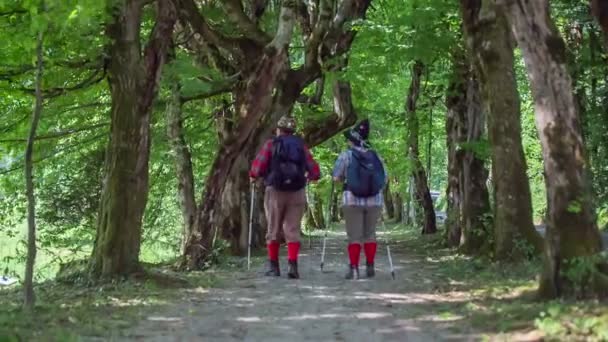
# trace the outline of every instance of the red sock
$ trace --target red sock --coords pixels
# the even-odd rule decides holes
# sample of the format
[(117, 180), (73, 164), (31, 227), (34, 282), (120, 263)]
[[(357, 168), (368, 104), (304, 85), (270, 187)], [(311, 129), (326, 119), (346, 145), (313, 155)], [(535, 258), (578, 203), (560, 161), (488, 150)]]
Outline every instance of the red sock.
[(297, 261), (300, 247), (300, 242), (290, 242), (287, 244), (288, 260), (289, 261)]
[(377, 248), (377, 243), (375, 242), (368, 242), (364, 244), (364, 251), (366, 256), (367, 262), (368, 263), (374, 263), (375, 256)]
[(357, 243), (353, 243), (355, 244), (349, 244), (348, 247), (348, 251), (350, 262), (351, 265), (355, 265), (358, 266), (359, 264), (360, 255), (361, 249), (361, 245)]
[(272, 261), (278, 261), (279, 251), (279, 243), (276, 241), (270, 241), (267, 243), (268, 259)]

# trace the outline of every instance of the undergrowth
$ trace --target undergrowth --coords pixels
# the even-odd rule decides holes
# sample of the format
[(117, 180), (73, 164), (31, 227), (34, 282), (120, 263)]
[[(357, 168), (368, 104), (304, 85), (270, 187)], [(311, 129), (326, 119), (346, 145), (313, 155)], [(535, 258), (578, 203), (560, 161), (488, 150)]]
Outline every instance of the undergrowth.
[(0, 290), (0, 341), (79, 341), (83, 336), (107, 339), (118, 337), (136, 322), (156, 312), (161, 312), (165, 306), (185, 295), (192, 296), (204, 296), (207, 287), (218, 286), (218, 278), (213, 272), (180, 274), (166, 270), (152, 269), (141, 275), (124, 280), (95, 284), (69, 283), (58, 281), (47, 281), (36, 286), (37, 302), (35, 309), (32, 313), (22, 310), (22, 289)]
[(444, 316), (459, 317), (464, 324), (460, 325), (455, 324), (454, 329), (470, 329), (484, 336), (505, 336), (505, 341), (513, 340), (513, 334), (530, 333), (535, 334), (537, 338), (552, 341), (608, 341), (608, 303), (595, 299), (582, 300), (572, 299), (564, 299), (549, 301), (542, 301), (537, 298), (538, 275), (541, 268), (541, 261), (537, 259), (528, 260), (516, 263), (499, 263), (483, 258), (474, 258), (460, 254), (455, 250), (443, 247), (441, 233), (434, 236), (419, 236), (415, 231), (408, 231), (401, 238), (409, 253), (420, 254), (426, 261), (424, 265), (433, 279), (433, 290), (439, 293), (463, 296), (458, 302), (438, 304), (436, 309)]

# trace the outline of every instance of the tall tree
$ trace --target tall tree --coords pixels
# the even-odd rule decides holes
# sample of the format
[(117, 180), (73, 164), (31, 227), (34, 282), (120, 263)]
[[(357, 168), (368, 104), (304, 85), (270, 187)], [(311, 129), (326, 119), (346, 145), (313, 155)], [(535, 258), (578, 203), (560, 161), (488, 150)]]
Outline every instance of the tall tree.
[(452, 246), (460, 246), (463, 251), (470, 254), (479, 253), (488, 241), (486, 216), (490, 209), (487, 185), (488, 172), (484, 164), (483, 158), (479, 152), (484, 134), (485, 122), (481, 102), (478, 80), (464, 51), (457, 51), (453, 58), (453, 73), (446, 97), (447, 117), (446, 121), (448, 156), (448, 219), (446, 232), (448, 244)]
[(464, 181), (463, 177), (464, 165), (463, 163), (464, 151), (461, 146), (466, 140), (466, 133), (465, 129), (467, 106), (467, 80), (469, 76), (467, 59), (464, 51), (456, 51), (452, 59), (452, 75), (447, 89), (446, 98), (446, 128), (448, 163), (448, 182), (446, 194), (447, 201), (446, 238), (447, 242), (450, 247), (456, 247), (460, 245), (462, 235), (463, 217), (464, 193)]
[(574, 258), (590, 257), (599, 253), (602, 247), (593, 204), (587, 165), (586, 149), (583, 141), (579, 110), (572, 81), (567, 64), (566, 46), (551, 17), (549, 2), (545, 0), (526, 2), (501, 0), (518, 43), (522, 50), (530, 81), (535, 104), (536, 123), (542, 146), (547, 193), (548, 213), (547, 242), (545, 263), (540, 282), (540, 294), (545, 297), (553, 298), (571, 292), (577, 285), (593, 293), (605, 294), (608, 289), (608, 277), (600, 272), (593, 272), (576, 284), (566, 277)]
[(107, 26), (106, 33), (110, 41), (109, 52), (108, 81), (112, 99), (111, 118), (111, 134), (106, 153), (104, 181), (98, 217), (97, 232), (94, 248), (91, 259), (91, 274), (95, 277), (109, 277), (131, 273), (139, 270), (139, 254), (141, 241), (142, 219), (148, 196), (148, 167), (150, 151), (150, 116), (153, 102), (156, 96), (160, 75), (167, 56), (177, 15), (176, 9), (171, 1), (156, 1), (156, 21), (146, 45), (142, 52), (141, 39), (143, 8), (150, 2), (134, 0), (113, 1), (109, 9), (111, 21)]
[(28, 216), (27, 214), (28, 232), (27, 257), (25, 273), (24, 294), (24, 307), (30, 310), (33, 309), (35, 302), (35, 294), (33, 286), (34, 268), (37, 250), (36, 245), (36, 209), (35, 188), (33, 176), (33, 161), (34, 143), (36, 138), (36, 134), (42, 111), (44, 97), (42, 91), (42, 86), (44, 67), (43, 58), (44, 36), (44, 32), (40, 31), (37, 36), (36, 55), (35, 103), (33, 109), (29, 135), (28, 136), (25, 157), (25, 176)]
[(504, 15), (497, 10), (494, 0), (460, 0), (460, 3), (468, 49), (480, 78), (484, 108), (488, 115), (488, 134), (492, 152), (492, 174), (494, 203), (493, 203), (495, 246), (495, 257), (500, 260), (520, 257), (522, 253), (517, 251), (515, 244), (518, 237), (523, 237), (538, 253), (543, 247), (542, 237), (535, 230), (532, 217), (532, 208), (530, 188), (526, 172), (527, 166), (521, 141), (520, 102), (514, 69), (513, 39)]
[(604, 43), (605, 41), (604, 47), (608, 49), (608, 3), (604, 0), (591, 0), (590, 2), (592, 13), (597, 20), (601, 27), (604, 34)]
[(433, 203), (429, 189), (425, 170), (419, 155), (419, 122), (416, 109), (417, 102), (421, 91), (421, 78), (425, 67), (423, 63), (417, 60), (412, 67), (411, 80), (405, 104), (408, 133), (408, 155), (412, 169), (411, 173), (415, 184), (415, 196), (418, 206), (423, 209), (423, 223), (422, 234), (433, 234), (437, 232), (436, 223), (436, 218)]
[(196, 213), (196, 207), (193, 166), (190, 149), (186, 141), (183, 129), (183, 101), (181, 92), (179, 79), (176, 75), (171, 77), (171, 97), (167, 105), (166, 113), (167, 129), (167, 135), (169, 144), (174, 160), (178, 185), (178, 197), (182, 214), (183, 223), (181, 248), (182, 252), (185, 251), (185, 243), (187, 238), (191, 233)]
[[(357, 1), (345, 0), (334, 6), (334, 1), (320, 1), (318, 6), (307, 6), (301, 1), (283, 1), (279, 15), (276, 33), (270, 35), (261, 28), (261, 21), (250, 19), (262, 17), (267, 6), (256, 7), (260, 11), (252, 13), (252, 8), (243, 7), (241, 1), (231, 0), (227, 2), (201, 5), (218, 7), (234, 25), (233, 29), (241, 32), (237, 39), (231, 34), (224, 33), (220, 27), (211, 25), (209, 20), (193, 0), (175, 0), (181, 8), (180, 17), (183, 24), (191, 27), (195, 37), (204, 40), (204, 49), (201, 53), (212, 56), (214, 62), (223, 72), (227, 70), (240, 75), (239, 83), (232, 91), (236, 109), (226, 128), (209, 175), (196, 216), (193, 232), (187, 242), (182, 265), (186, 268), (194, 269), (202, 267), (212, 247), (214, 235), (226, 225), (239, 229), (242, 236), (247, 220), (232, 221), (237, 218), (244, 202), (248, 201), (247, 166), (257, 150), (270, 135), (280, 116), (290, 112), (304, 89), (321, 77), (324, 70), (340, 70), (346, 63), (341, 57), (350, 48), (357, 31), (345, 28), (347, 22), (364, 17), (372, 0)], [(303, 63), (292, 68), (288, 52), (296, 23), (300, 26), (304, 44)], [(339, 131), (345, 122), (338, 113), (326, 117), (324, 128), (334, 122)], [(350, 89), (336, 84), (342, 94), (350, 93)], [(234, 200), (226, 201), (226, 196), (235, 196)], [(235, 191), (226, 192), (227, 187)]]
[(490, 211), (489, 195), (487, 187), (488, 171), (485, 165), (483, 153), (483, 138), (485, 130), (485, 114), (481, 105), (481, 97), (478, 79), (469, 67), (466, 96), (467, 107), (465, 127), (466, 133), (466, 141), (464, 145), (463, 168), (463, 226), (464, 232), (461, 247), (464, 252), (471, 254), (481, 253), (489, 241), (487, 215)]

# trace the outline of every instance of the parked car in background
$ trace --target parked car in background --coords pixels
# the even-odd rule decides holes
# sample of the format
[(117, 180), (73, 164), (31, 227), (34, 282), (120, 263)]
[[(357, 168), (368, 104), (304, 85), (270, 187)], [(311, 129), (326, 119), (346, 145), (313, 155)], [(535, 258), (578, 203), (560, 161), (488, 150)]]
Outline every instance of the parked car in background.
[(430, 193), (434, 205), (436, 218), (436, 223), (439, 224), (443, 225), (445, 222), (447, 218), (447, 214), (443, 211), (439, 210), (437, 206), (437, 201), (440, 197), (441, 193), (438, 191), (431, 190)]

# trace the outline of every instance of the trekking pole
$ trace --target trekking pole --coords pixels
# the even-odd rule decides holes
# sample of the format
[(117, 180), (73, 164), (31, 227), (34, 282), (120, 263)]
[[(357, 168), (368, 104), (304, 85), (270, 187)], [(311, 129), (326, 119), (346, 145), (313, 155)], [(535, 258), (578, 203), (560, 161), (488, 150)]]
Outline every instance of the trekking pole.
[(250, 197), (251, 201), (250, 206), (249, 231), (248, 229), (248, 244), (247, 265), (247, 269), (250, 270), (251, 260), (251, 253), (252, 235), (253, 215), (255, 199), (255, 185), (253, 181), (251, 184), (251, 193)]
[(334, 182), (332, 178), (331, 180), (331, 187), (329, 199), (327, 208), (326, 221), (326, 227), (323, 239), (322, 252), (320, 268), (323, 273), (325, 255), (326, 247), (326, 242), (331, 219), (331, 209), (333, 197), (334, 187)]
[[(307, 182), (305, 193), (306, 197), (307, 208), (309, 212), (307, 217), (312, 218), (311, 206), (309, 192), (309, 186)], [(308, 241), (309, 249), (313, 248), (312, 247), (312, 232), (310, 228), (311, 225), (307, 218), (307, 223), (309, 229), (308, 236)]]
[[(386, 246), (387, 250), (387, 254), (390, 268), (391, 274), (392, 279), (395, 280), (395, 273), (391, 255), (390, 248), (388, 241), (388, 237), (387, 235), (384, 239)], [(382, 222), (384, 233), (387, 234), (388, 232), (385, 223), (384, 218), (382, 218)]]

